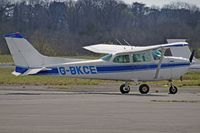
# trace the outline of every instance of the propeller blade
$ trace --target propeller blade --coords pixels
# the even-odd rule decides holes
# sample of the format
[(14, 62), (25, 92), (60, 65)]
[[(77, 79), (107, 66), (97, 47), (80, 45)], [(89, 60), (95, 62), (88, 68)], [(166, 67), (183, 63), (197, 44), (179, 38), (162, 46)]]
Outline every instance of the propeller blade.
[(192, 63), (195, 53), (195, 50), (193, 50), (189, 59), (190, 63)]

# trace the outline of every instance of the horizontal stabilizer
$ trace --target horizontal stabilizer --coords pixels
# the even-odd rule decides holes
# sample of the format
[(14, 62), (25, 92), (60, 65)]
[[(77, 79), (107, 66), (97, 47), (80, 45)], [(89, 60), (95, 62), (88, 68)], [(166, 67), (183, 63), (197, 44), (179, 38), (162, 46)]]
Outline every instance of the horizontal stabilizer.
[(21, 74), (21, 73), (14, 71), (11, 73), (16, 76), (22, 75)]
[[(47, 71), (52, 70), (52, 69), (44, 67), (40, 68), (28, 68), (30, 69), (26, 68), (22, 68), (18, 67), (14, 72), (11, 73), (16, 76), (23, 75), (33, 75), (38, 73), (42, 71)], [(20, 68), (22, 71), (19, 71)]]
[(31, 75), (39, 73), (41, 71), (45, 71), (50, 70), (52, 69), (48, 69), (44, 67), (42, 68), (32, 68), (27, 70), (23, 75)]

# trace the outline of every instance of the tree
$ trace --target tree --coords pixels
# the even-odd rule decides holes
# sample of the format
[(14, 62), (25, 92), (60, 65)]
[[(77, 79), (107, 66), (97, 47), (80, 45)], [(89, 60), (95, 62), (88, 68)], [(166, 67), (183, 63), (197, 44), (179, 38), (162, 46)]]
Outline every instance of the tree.
[[(199, 39), (200, 29), (200, 10), (197, 6), (180, 2), (172, 3), (161, 8), (153, 7), (148, 7), (144, 4), (135, 2), (130, 5), (128, 5), (121, 1), (117, 0), (68, 0), (62, 1), (36, 0), (24, 0), (16, 2), (5, 0), (0, 0), (0, 34), (4, 34), (12, 32), (21, 32), (26, 35), (31, 42), (38, 48), (40, 52), (47, 54), (66, 55), (86, 54), (86, 52), (81, 48), (86, 45), (101, 43), (117, 43), (116, 39), (120, 40), (121, 42), (125, 44), (124, 39), (133, 45), (145, 45), (161, 43), (165, 43), (167, 38), (188, 38), (193, 48), (199, 48), (200, 38)], [(0, 37), (0, 47), (1, 53), (9, 53), (4, 40)]]

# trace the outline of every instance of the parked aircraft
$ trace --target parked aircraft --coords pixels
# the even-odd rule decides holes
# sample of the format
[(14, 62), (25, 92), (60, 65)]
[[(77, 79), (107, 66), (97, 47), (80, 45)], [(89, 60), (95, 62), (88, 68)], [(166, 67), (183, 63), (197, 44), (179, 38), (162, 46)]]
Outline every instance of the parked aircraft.
[[(146, 84), (141, 82), (150, 81), (168, 80), (170, 84), (169, 91), (170, 95), (177, 93), (177, 87), (171, 82), (175, 79), (178, 79), (191, 69), (193, 65), (195, 65), (196, 59), (193, 60), (194, 55), (194, 51), (191, 53), (188, 47), (190, 45), (186, 42), (177, 42), (166, 44), (157, 45), (141, 47), (121, 45), (102, 44), (92, 45), (83, 48), (96, 53), (106, 54), (105, 56), (99, 59), (93, 60), (74, 59), (68, 58), (51, 57), (45, 56), (41, 54), (19, 33), (13, 33), (4, 35), (9, 49), (13, 58), (14, 62), (16, 66), (15, 71), (12, 73), (17, 76), (22, 75), (52, 75), (79, 78), (105, 79), (110, 80), (120, 80), (125, 82), (120, 86), (120, 90), (122, 94), (127, 94), (130, 90), (129, 82), (133, 81), (139, 83), (143, 83), (139, 86), (139, 90), (141, 94), (148, 94), (150, 87)], [(166, 56), (165, 53), (170, 48), (172, 56)], [(195, 68), (199, 69), (199, 66), (195, 66)]]

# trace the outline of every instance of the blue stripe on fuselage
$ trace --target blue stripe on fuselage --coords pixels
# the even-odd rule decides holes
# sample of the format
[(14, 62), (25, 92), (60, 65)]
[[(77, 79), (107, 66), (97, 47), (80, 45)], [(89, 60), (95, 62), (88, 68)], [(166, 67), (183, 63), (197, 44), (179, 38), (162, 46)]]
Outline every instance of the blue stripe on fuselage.
[(28, 69), (29, 68), (18, 66), (15, 67), (15, 72), (22, 73), (26, 72)]
[[(145, 64), (140, 65), (134, 65), (118, 66), (97, 66), (96, 69), (97, 67), (97, 72), (100, 73), (104, 73), (117, 72), (132, 71), (136, 71), (149, 70), (156, 69), (158, 66), (158, 64)], [(176, 67), (183, 67), (191, 65), (188, 63), (180, 63), (178, 64), (163, 64), (161, 65), (161, 69), (171, 68)]]
[[(159, 64), (147, 64), (135, 65), (131, 64), (133, 65), (122, 65), (118, 66), (120, 65), (104, 66), (96, 66), (97, 73), (95, 74), (102, 73), (116, 73), (120, 72), (137, 71), (149, 70), (153, 70), (157, 69), (158, 65)], [(177, 63), (175, 64), (163, 64), (161, 65), (161, 69), (174, 68), (181, 67), (185, 67), (190, 65), (190, 63)], [(52, 70), (49, 70), (41, 71), (34, 75), (59, 75), (59, 71), (58, 68), (54, 67), (55, 68), (48, 68)], [(15, 70), (17, 72), (22, 73), (22, 74), (28, 70), (28, 68), (24, 68), (24, 67), (17, 66)], [(87, 75), (86, 73), (85, 75)]]
[(120, 66), (97, 66), (96, 69), (97, 67), (97, 72), (100, 73), (115, 72), (130, 71), (144, 70), (149, 69), (154, 69), (158, 66), (153, 64), (152, 64), (150, 65), (134, 65)]

